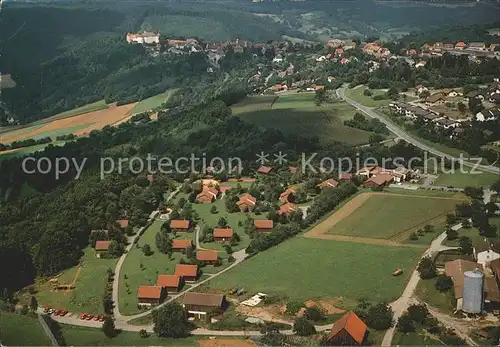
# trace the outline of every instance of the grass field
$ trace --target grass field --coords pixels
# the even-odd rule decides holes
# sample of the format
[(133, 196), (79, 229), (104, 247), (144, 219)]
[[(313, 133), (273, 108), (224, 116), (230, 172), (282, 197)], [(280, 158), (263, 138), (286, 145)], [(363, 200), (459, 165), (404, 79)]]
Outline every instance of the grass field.
[(24, 156), (24, 155), (33, 153), (44, 150), (47, 146), (51, 145), (56, 146), (62, 146), (67, 142), (65, 141), (54, 141), (50, 143), (36, 145), (34, 146), (18, 148), (13, 150), (9, 150), (0, 152), (0, 161), (6, 159), (14, 157)]
[(106, 109), (111, 106), (104, 101), (105, 100), (101, 100), (94, 103), (89, 104), (76, 108), (57, 114), (54, 118), (57, 117), (69, 117), (100, 110)]
[[(351, 202), (355, 208), (351, 211), (350, 203), (345, 205), (336, 213), (332, 215), (330, 233), (340, 235), (389, 239), (395, 237), (399, 234), (417, 227), (422, 227), (433, 219), (448, 212), (453, 210), (459, 201), (453, 199), (431, 198), (420, 196), (401, 195), (391, 194), (376, 194), (366, 193), (356, 196)], [(337, 213), (341, 214), (344, 217), (337, 221)], [(345, 209), (349, 209), (349, 211), (342, 211)], [(361, 199), (362, 201), (356, 202)]]
[[(202, 229), (204, 225), (211, 227), (216, 227), (220, 218), (223, 217), (227, 220), (229, 227), (233, 228), (233, 231), (239, 235), (240, 241), (237, 245), (232, 247), (234, 251), (236, 251), (245, 248), (250, 244), (250, 236), (244, 232), (244, 228), (239, 226), (238, 222), (242, 223), (248, 218), (243, 212), (232, 213), (228, 213), (225, 207), (224, 200), (218, 199), (215, 203), (209, 204), (194, 204), (191, 206), (196, 210), (200, 217), (200, 226)], [(202, 247), (225, 252), (223, 247), (223, 243), (211, 242), (213, 243), (202, 243)], [(216, 206), (218, 213), (212, 214), (210, 210), (212, 206)]]
[(417, 331), (405, 334), (400, 332), (396, 330), (395, 334), (392, 341), (392, 345), (405, 346), (430, 346), (445, 345), (438, 338), (434, 338), (427, 333), (420, 329), (417, 330)]
[(48, 339), (39, 323), (38, 319), (30, 316), (25, 316), (13, 313), (8, 313), (4, 311), (0, 311), (0, 340), (3, 345), (8, 346), (32, 346), (51, 345), (50, 340)]
[[(83, 312), (94, 314), (100, 314), (104, 313), (102, 301), (107, 281), (107, 268), (114, 269), (117, 259), (99, 259), (95, 257), (93, 249), (87, 248), (83, 257), (81, 270), (75, 284), (75, 288), (71, 292), (57, 291), (51, 291), (51, 285), (47, 282), (39, 282), (36, 286), (37, 292), (35, 295), (40, 305), (45, 306), (47, 305), (56, 308), (65, 308), (72, 312), (78, 313)], [(60, 284), (70, 284), (76, 276), (78, 267), (73, 267), (63, 272), (58, 278)], [(31, 296), (30, 294), (21, 295), (21, 303), (29, 304)]]
[(438, 309), (443, 313), (452, 314), (455, 309), (453, 289), (448, 290), (450, 291), (442, 292), (438, 291), (435, 287), (436, 279), (429, 279), (427, 280), (420, 280), (418, 284), (415, 292), (416, 296), (429, 305)]
[(369, 88), (363, 86), (352, 89), (346, 89), (345, 93), (347, 97), (364, 105), (370, 107), (377, 107), (390, 105), (388, 104), (393, 101), (389, 99), (379, 100), (373, 100), (372, 97), (373, 96), (386, 94), (384, 91), (374, 90), (369, 90), (372, 92), (372, 96), (365, 96), (363, 92)]
[(129, 111), (129, 114), (133, 114), (145, 112), (155, 108), (159, 106), (168, 101), (175, 91), (175, 89), (172, 89), (165, 92), (143, 100), (137, 103), (132, 110)]
[[(197, 346), (197, 342), (198, 338), (192, 337), (179, 339), (169, 338), (161, 338), (153, 334), (146, 338), (141, 338), (137, 332), (131, 332), (121, 331), (116, 337), (110, 338), (106, 337), (100, 329), (81, 327), (69, 325), (61, 325), (64, 339), (68, 346), (178, 346), (182, 347), (187, 346)], [(47, 345), (50, 343), (44, 343)]]
[[(180, 253), (174, 252), (170, 260), (169, 256), (158, 251), (155, 244), (155, 235), (160, 229), (164, 221), (155, 221), (144, 233), (139, 239), (137, 243), (140, 248), (133, 246), (125, 259), (120, 272), (119, 287), (119, 307), (122, 314), (128, 315), (136, 313), (141, 311), (137, 307), (137, 291), (140, 285), (155, 285), (158, 274), (174, 274), (175, 268), (182, 256)], [(144, 244), (149, 244), (154, 253), (148, 257), (144, 255), (141, 248)], [(194, 238), (194, 233), (184, 235), (177, 233), (178, 238)]]
[(343, 142), (350, 145), (356, 145), (368, 143), (369, 138), (373, 133), (349, 127), (343, 125), (344, 121), (352, 118), (355, 112), (354, 108), (343, 102), (324, 104), (318, 107), (314, 102), (314, 94), (308, 93), (282, 95), (272, 104), (276, 96), (256, 96), (248, 98), (241, 103), (232, 106), (233, 113), (246, 121), (260, 126), (278, 129), (285, 133), (292, 134), (299, 134), (311, 136), (317, 136), (324, 143), (335, 141)]
[[(261, 292), (286, 294), (290, 299), (303, 300), (321, 297), (340, 297), (355, 300), (365, 297), (375, 301), (392, 301), (399, 296), (423, 250), (410, 247), (391, 247), (336, 241), (328, 241), (295, 237), (273, 248), (259, 254), (247, 260), (241, 265), (221, 275), (209, 282), (210, 288), (227, 292), (230, 288), (243, 287), (249, 293)], [(391, 275), (395, 268), (401, 268), (405, 271), (402, 276), (395, 277)]]
[(492, 173), (486, 172), (482, 172), (479, 174), (474, 174), (468, 173), (471, 171), (464, 172), (456, 171), (453, 173), (441, 173), (438, 177), (434, 184), (438, 186), (450, 186), (459, 187), (476, 186), (489, 187), (493, 183), (498, 180), (500, 180), (500, 176)]

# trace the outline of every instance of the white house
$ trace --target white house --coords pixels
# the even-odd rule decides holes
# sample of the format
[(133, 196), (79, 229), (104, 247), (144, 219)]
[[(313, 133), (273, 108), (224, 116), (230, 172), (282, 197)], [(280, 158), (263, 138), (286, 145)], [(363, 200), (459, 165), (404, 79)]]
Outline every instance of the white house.
[(130, 43), (151, 44), (158, 44), (160, 40), (160, 35), (159, 33), (149, 32), (143, 31), (145, 32), (135, 34), (133, 33), (127, 33), (126, 38), (127, 42)]
[(320, 57), (316, 58), (316, 62), (322, 62), (326, 60), (327, 59), (326, 56), (318, 56)]
[(420, 95), (422, 92), (430, 90), (428, 88), (422, 85), (417, 85), (416, 88), (417, 95)]
[(283, 62), (283, 59), (281, 55), (278, 55), (274, 57), (272, 61), (274, 63), (279, 63)]
[(500, 110), (498, 109), (491, 109), (487, 110), (484, 110), (476, 114), (476, 120), (480, 122), (495, 120), (495, 119), (500, 118)]

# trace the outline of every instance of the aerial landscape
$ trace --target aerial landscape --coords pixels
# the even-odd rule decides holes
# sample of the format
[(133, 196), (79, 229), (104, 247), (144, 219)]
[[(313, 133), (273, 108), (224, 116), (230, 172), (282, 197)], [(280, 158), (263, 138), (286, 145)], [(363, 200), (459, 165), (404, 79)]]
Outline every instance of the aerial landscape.
[(500, 3), (495, 0), (334, 1), (312, 0), (129, 0), (6, 0), (1, 5), (0, 44), (0, 346), (188, 346), (213, 347), (298, 346), (499, 346), (500, 336)]

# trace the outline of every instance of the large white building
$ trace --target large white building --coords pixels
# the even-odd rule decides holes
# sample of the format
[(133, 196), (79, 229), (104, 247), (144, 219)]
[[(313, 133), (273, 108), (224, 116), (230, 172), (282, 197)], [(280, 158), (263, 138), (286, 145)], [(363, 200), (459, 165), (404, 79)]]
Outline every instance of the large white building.
[(159, 33), (149, 32), (143, 31), (145, 32), (135, 34), (133, 33), (128, 33), (126, 37), (128, 43), (152, 44), (158, 44), (160, 41), (160, 35)]

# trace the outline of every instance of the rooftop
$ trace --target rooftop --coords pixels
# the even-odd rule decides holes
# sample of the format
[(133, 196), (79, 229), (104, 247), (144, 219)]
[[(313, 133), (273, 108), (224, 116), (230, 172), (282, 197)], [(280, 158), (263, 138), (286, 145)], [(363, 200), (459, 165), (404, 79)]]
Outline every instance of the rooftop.
[(162, 287), (152, 286), (141, 286), (138, 288), (137, 297), (139, 298), (160, 299), (161, 295)]
[(209, 294), (193, 292), (189, 292), (184, 295), (183, 302), (186, 305), (193, 305), (213, 307), (221, 307), (223, 302), (224, 296), (217, 294)]
[(157, 278), (156, 286), (161, 287), (178, 287), (180, 283), (180, 276), (178, 275), (159, 275)]

